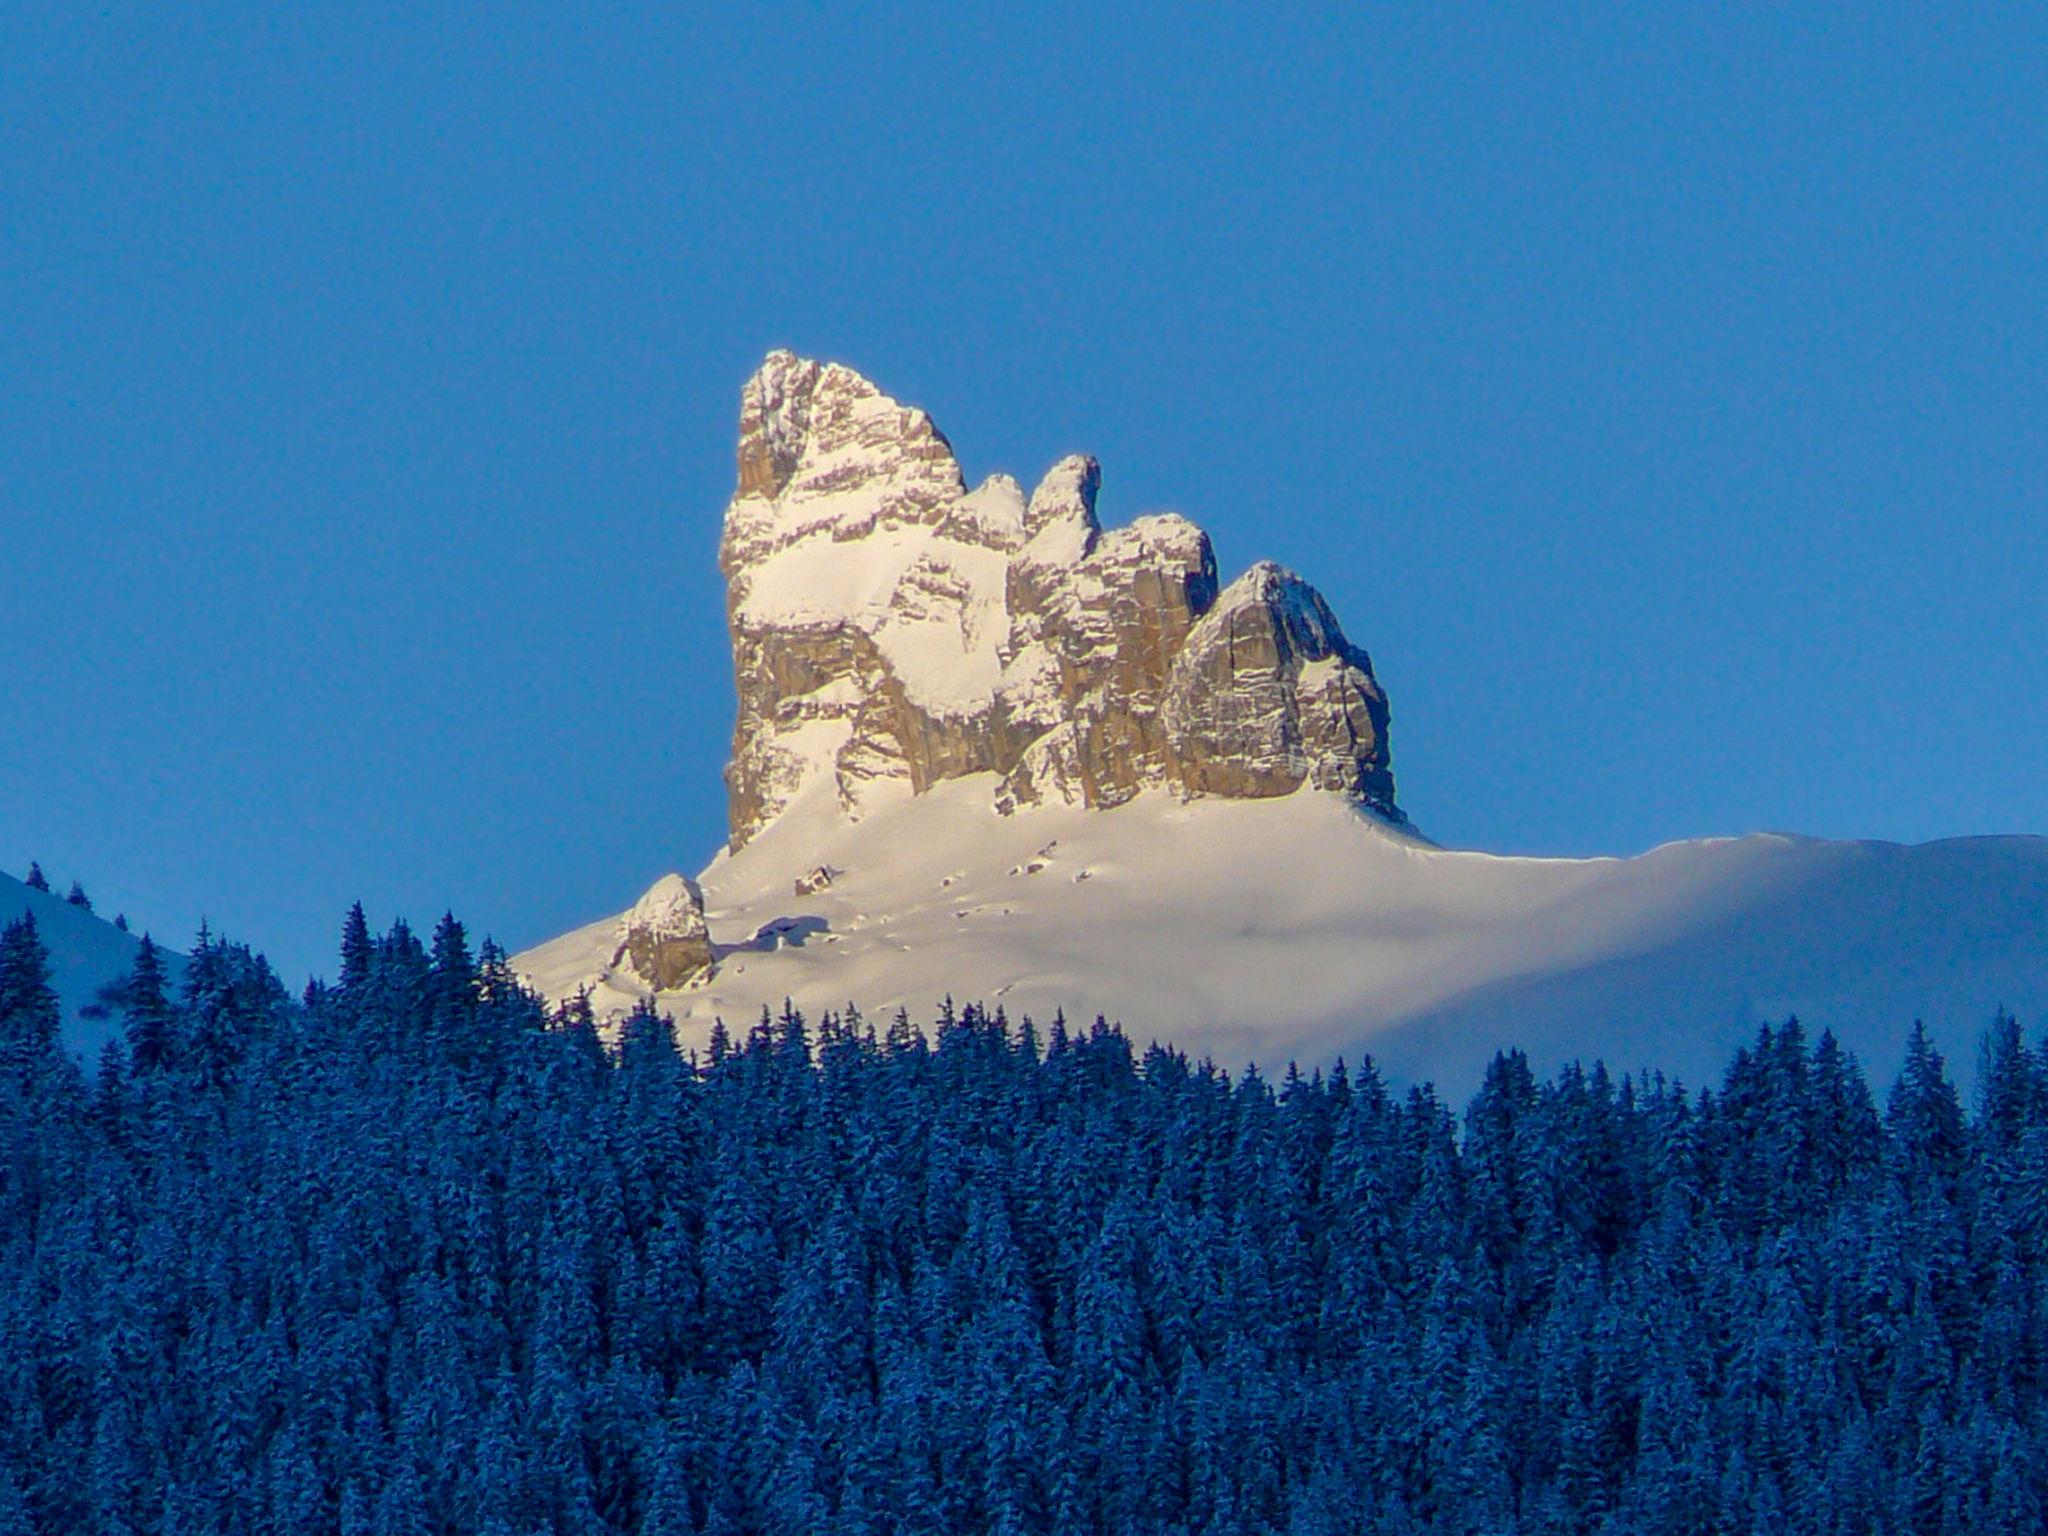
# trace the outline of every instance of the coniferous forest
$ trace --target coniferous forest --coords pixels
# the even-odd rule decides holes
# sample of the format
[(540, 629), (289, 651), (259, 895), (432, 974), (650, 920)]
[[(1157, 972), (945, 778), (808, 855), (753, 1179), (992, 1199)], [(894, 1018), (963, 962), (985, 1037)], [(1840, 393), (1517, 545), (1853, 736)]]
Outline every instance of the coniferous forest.
[(647, 1010), (607, 1045), (584, 1005), (547, 1011), (450, 918), (424, 944), (402, 925), (374, 938), (356, 911), (346, 924), (337, 982), (294, 999), (249, 949), (203, 934), (175, 986), (148, 945), (119, 999), (126, 1041), (84, 1072), (64, 1052), (40, 943), (23, 919), (0, 946), (0, 1532), (688, 1533), (1979, 1532), (2041, 1530), (2047, 1505), (2048, 1059), (2006, 1018), (1990, 1027), (1970, 1113), (1917, 1028), (1900, 1079), (1878, 1096), (1828, 1035), (1770, 1027), (1710, 1086), (1614, 1078), (1597, 1065), (1542, 1081), (1506, 1053), (1463, 1113), (1357, 1066), (1308, 1076), (1233, 1075), (1105, 1028), (1042, 1028), (950, 1005), (932, 1027), (790, 1013), (686, 1056)]

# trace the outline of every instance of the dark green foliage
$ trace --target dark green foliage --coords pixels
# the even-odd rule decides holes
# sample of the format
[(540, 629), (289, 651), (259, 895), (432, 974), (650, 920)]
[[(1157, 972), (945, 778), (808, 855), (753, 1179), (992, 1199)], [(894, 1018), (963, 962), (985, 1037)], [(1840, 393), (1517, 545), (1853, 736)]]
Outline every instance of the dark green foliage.
[(603, 1033), (584, 997), (547, 1012), (450, 915), (423, 946), (402, 923), (375, 938), (357, 908), (345, 924), (340, 982), (292, 1002), (252, 952), (203, 932), (175, 997), (148, 939), (120, 996), (129, 1029), (87, 1085), (61, 1051), (43, 951), (26, 920), (0, 933), (0, 1530), (780, 1533), (1608, 1533), (2036, 1530), (2048, 1505), (2048, 1061), (2002, 1016), (1989, 1031), (1974, 1118), (1918, 1030), (1884, 1116), (1837, 1042), (1792, 1023), (1762, 1031), (1711, 1096), (1572, 1067), (1545, 1083), (1517, 1053), (1499, 1057), (1460, 1123), (1426, 1090), (1392, 1093), (1372, 1068), (1235, 1077), (1107, 1028), (1034, 1027), (948, 1003), (932, 1033), (787, 1010), (690, 1058), (649, 1007)]

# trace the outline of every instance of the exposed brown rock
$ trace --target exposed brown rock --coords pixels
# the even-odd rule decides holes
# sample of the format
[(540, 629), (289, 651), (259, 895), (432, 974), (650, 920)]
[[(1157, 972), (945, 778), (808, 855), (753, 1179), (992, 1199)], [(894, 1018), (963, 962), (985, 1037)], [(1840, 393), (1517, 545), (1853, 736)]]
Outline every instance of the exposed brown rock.
[(800, 897), (815, 894), (830, 887), (839, 872), (826, 865), (816, 865), (793, 881), (793, 895)]
[(709, 976), (714, 968), (714, 954), (703, 910), (702, 896), (694, 881), (672, 873), (656, 883), (620, 921), (611, 965), (628, 970), (642, 983), (656, 991), (672, 991)]
[(1306, 782), (1385, 809), (1393, 804), (1393, 784), (1386, 753), (1387, 704), (1364, 653), (1347, 643), (1322, 597), (1292, 573), (1264, 561), (1235, 582), (1190, 633), (1171, 666), (1164, 709), (1166, 729), (1179, 751), (1179, 781), (1186, 792), (1249, 798), (1289, 793)]
[(743, 391), (738, 484), (721, 539), (739, 704), (728, 780), (733, 847), (744, 843), (802, 792), (830, 793), (850, 808), (877, 782), (900, 780), (916, 793), (953, 776), (994, 772), (1003, 809), (1048, 798), (1111, 806), (1150, 786), (1187, 794), (1274, 795), (1312, 782), (1396, 816), (1386, 745), (1387, 707), (1364, 652), (1348, 644), (1319, 595), (1279, 567), (1257, 566), (1219, 599), (1216, 563), (1206, 535), (1182, 517), (1161, 514), (1106, 532), (1095, 517), (1099, 467), (1085, 456), (1060, 461), (1026, 502), (1014, 480), (998, 475), (969, 493), (948, 443), (923, 412), (899, 405), (849, 369), (773, 353)]

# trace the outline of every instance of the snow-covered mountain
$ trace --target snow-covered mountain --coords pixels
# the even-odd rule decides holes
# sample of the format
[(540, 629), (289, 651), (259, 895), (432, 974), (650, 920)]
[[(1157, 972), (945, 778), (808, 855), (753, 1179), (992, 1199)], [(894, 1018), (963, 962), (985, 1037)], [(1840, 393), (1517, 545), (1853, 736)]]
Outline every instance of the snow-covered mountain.
[[(0, 873), (0, 921), (12, 921), (25, 913), (34, 919), (39, 939), (48, 952), (52, 983), (63, 1011), (63, 1039), (90, 1064), (107, 1039), (120, 1032), (120, 1009), (103, 996), (106, 989), (124, 979), (132, 968), (140, 939), (108, 921), (49, 892), (39, 891), (12, 877)], [(166, 970), (175, 976), (183, 963), (181, 957), (164, 950)]]
[(2048, 1004), (2048, 838), (1982, 838), (1910, 847), (1765, 835), (1675, 843), (1631, 859), (1511, 858), (1437, 848), (1408, 827), (1394, 801), (1386, 702), (1368, 658), (1301, 578), (1263, 562), (1224, 586), (1206, 535), (1171, 515), (1105, 532), (1094, 519), (1095, 462), (1063, 460), (1028, 499), (1006, 476), (969, 491), (939, 430), (849, 370), (773, 353), (743, 392), (738, 485), (721, 541), (740, 702), (731, 766), (732, 842), (693, 882), (671, 875), (633, 908), (516, 957), (534, 983), (556, 998), (586, 987), (607, 1014), (656, 994), (690, 1041), (783, 1003), (929, 1016), (945, 994), (1035, 1016), (1107, 1014), (1131, 1030), (1233, 1063), (1317, 1062), (1370, 1050), (1388, 1070), (1462, 1093), (1497, 1047), (1519, 1043), (1545, 1068), (1572, 1056), (1705, 1078), (1765, 1020), (1831, 1026), (1882, 1076), (1914, 1017), (1924, 1018), (1966, 1071), (1977, 1033), (1999, 1005), (2037, 1018)]
[[(853, 1002), (872, 1017), (902, 1006), (924, 1022), (947, 993), (1039, 1018), (1108, 1015), (1131, 1029), (1234, 1064), (1320, 1063), (1370, 1050), (1387, 1070), (1463, 1092), (1498, 1045), (1521, 1044), (1544, 1067), (1576, 1056), (1707, 1079), (1762, 1023), (1791, 1015), (1834, 1028), (1880, 1077), (1889, 1072), (1910, 1021), (1923, 1017), (1966, 1070), (1978, 1031), (2000, 1004), (2034, 1020), (2048, 1014), (2048, 839), (2006, 836), (1910, 846), (1764, 835), (1674, 843), (1630, 859), (1513, 858), (1440, 849), (1313, 789), (1259, 801), (1144, 794), (1115, 809), (1043, 806), (1004, 817), (988, 807), (989, 780), (965, 779), (872, 807), (856, 822), (817, 792), (699, 876), (716, 970), (661, 999), (687, 1041), (700, 1044), (716, 1016), (740, 1027), (789, 996), (812, 1012)], [(591, 984), (600, 1010), (617, 1010), (652, 990), (618, 957), (622, 923), (610, 918), (528, 951), (516, 962), (553, 996)]]
[(1366, 653), (1348, 641), (1323, 599), (1291, 572), (1264, 562), (1221, 591), (1209, 538), (1186, 519), (1165, 513), (1105, 531), (1094, 513), (1099, 467), (1081, 455), (1057, 463), (1027, 500), (1016, 480), (997, 474), (970, 492), (947, 441), (922, 411), (902, 406), (848, 368), (774, 352), (743, 390), (736, 494), (726, 513), (718, 557), (726, 578), (739, 706), (728, 781), (734, 846), (756, 835), (816, 778), (829, 778), (844, 809), (856, 813), (871, 791), (992, 773), (991, 802), (1005, 808), (1048, 802), (1111, 806), (1153, 787), (1188, 795), (1272, 796), (1311, 782), (1396, 816), (1386, 737), (1387, 706)]

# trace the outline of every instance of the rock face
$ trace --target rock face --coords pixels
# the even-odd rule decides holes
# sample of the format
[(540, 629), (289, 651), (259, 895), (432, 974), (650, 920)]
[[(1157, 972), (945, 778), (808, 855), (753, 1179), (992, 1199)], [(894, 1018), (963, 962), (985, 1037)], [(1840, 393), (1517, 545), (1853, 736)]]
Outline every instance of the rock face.
[(1166, 731), (1176, 745), (1180, 782), (1187, 792), (1251, 798), (1286, 793), (1306, 782), (1376, 805), (1392, 805), (1394, 788), (1386, 753), (1388, 709), (1365, 654), (1346, 641), (1322, 597), (1292, 573), (1271, 562), (1260, 562), (1230, 586), (1187, 635), (1170, 667), (1162, 712)]
[(619, 922), (611, 967), (626, 970), (654, 991), (671, 991), (711, 975), (714, 959), (701, 893), (694, 881), (675, 873), (661, 878)]
[(732, 847), (741, 847), (801, 792), (832, 792), (849, 811), (884, 784), (920, 792), (943, 779), (993, 771), (1000, 809), (1047, 800), (1111, 806), (1150, 786), (1188, 795), (1272, 796), (1313, 783), (1399, 820), (1387, 747), (1387, 705), (1365, 652), (1346, 640), (1323, 599), (1297, 577), (1267, 562), (1221, 591), (1208, 536), (1180, 516), (1157, 515), (1105, 532), (1095, 516), (1099, 466), (1084, 456), (1060, 461), (1027, 500), (1016, 481), (998, 474), (969, 491), (948, 442), (924, 412), (898, 404), (849, 368), (773, 352), (742, 391), (737, 485), (720, 546), (740, 703), (728, 779)]

